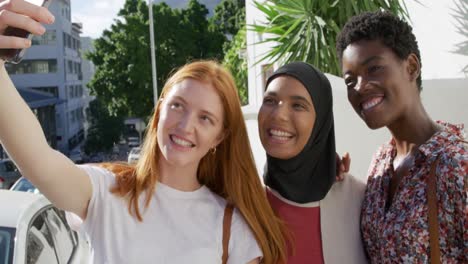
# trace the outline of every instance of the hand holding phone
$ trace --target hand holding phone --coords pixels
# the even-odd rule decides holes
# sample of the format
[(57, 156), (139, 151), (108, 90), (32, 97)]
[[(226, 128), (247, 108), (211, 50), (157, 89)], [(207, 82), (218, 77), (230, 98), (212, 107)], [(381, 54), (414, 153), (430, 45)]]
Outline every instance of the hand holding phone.
[[(52, 0), (18, 0), (2, 1), (0, 0), (0, 16), (2, 16), (0, 27), (0, 31), (2, 34), (0, 37), (0, 59), (1, 59), (7, 62), (16, 63), (20, 62), (25, 53), (25, 49), (29, 47), (31, 43), (32, 34), (41, 35), (45, 32), (45, 28), (39, 23), (53, 23), (54, 19), (52, 14), (47, 9), (51, 1)], [(44, 7), (46, 11), (44, 13)]]

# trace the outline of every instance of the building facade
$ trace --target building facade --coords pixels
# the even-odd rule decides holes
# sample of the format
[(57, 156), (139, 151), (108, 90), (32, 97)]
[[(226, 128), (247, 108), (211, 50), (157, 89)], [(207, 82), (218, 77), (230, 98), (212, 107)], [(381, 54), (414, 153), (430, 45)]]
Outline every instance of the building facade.
[(66, 155), (73, 149), (78, 147), (84, 142), (85, 132), (85, 110), (89, 103), (86, 87), (83, 83), (80, 34), (83, 26), (79, 23), (71, 22), (71, 9), (70, 0), (56, 0), (51, 3), (49, 9), (55, 16), (55, 23), (51, 25), (46, 25), (47, 31), (43, 36), (35, 36), (32, 41), (32, 47), (28, 49), (21, 63), (14, 65), (9, 63), (6, 67), (17, 89), (29, 89), (47, 93), (57, 99), (55, 106), (55, 147)]

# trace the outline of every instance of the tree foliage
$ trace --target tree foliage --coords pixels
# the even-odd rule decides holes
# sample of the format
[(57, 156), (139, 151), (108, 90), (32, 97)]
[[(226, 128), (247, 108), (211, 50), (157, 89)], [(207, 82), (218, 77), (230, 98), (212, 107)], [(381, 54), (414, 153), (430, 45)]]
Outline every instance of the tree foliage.
[(104, 105), (100, 100), (96, 99), (90, 103), (87, 117), (90, 124), (90, 128), (88, 129), (88, 133), (85, 144), (85, 151), (87, 154), (110, 150), (113, 147), (114, 143), (118, 142), (122, 133), (124, 129), (124, 125), (123, 118), (116, 116), (111, 116), (108, 111)]
[(248, 102), (248, 81), (247, 60), (245, 55), (246, 49), (246, 30), (245, 26), (239, 30), (236, 35), (233, 39), (225, 52), (225, 56), (223, 61), (223, 65), (230, 70), (234, 77), (242, 105), (246, 105)]
[(245, 20), (246, 16), (245, 11), (245, 0), (222, 0), (215, 8), (214, 15), (212, 19), (214, 24), (224, 33), (232, 36), (236, 35), (239, 30), (245, 25)]
[[(468, 0), (459, 0), (454, 2), (456, 6), (454, 10), (454, 17), (456, 20), (457, 32), (464, 37), (465, 40), (461, 42), (456, 45), (455, 53), (462, 54), (460, 55), (468, 56)], [(468, 76), (468, 64), (463, 68), (463, 72)]]
[(267, 59), (271, 62), (281, 61), (283, 63), (294, 61), (305, 61), (315, 65), (323, 71), (334, 74), (339, 76), (340, 70), (335, 49), (336, 37), (346, 22), (350, 17), (365, 11), (387, 10), (408, 20), (408, 13), (403, 0), (363, 0), (357, 1), (351, 0), (271, 0), (255, 2), (255, 6), (266, 16), (266, 24), (249, 25), (252, 30), (263, 35), (265, 42), (271, 42), (274, 47), (262, 57), (259, 62)]
[[(148, 7), (144, 0), (127, 0), (110, 29), (105, 31), (101, 37), (95, 41), (95, 51), (87, 55), (96, 67), (96, 73), (88, 86), (93, 94), (97, 96), (107, 108), (111, 115), (146, 117), (151, 114), (153, 107), (153, 94), (151, 70)], [(190, 0), (186, 9), (173, 9), (164, 3), (153, 5), (156, 57), (158, 92), (160, 93), (163, 85), (168, 76), (173, 69), (179, 67), (192, 60), (201, 59), (216, 59), (221, 60), (223, 56), (223, 43), (227, 40), (217, 27), (210, 26), (206, 17), (208, 11), (205, 6), (200, 4), (195, 0)]]

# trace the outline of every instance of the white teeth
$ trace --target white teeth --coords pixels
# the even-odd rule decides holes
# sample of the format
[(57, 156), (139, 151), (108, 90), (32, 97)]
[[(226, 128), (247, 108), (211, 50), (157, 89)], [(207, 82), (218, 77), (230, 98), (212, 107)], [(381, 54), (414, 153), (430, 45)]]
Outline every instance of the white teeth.
[(185, 147), (192, 147), (193, 145), (192, 143), (181, 139), (174, 136), (172, 136), (172, 140), (177, 144)]
[(380, 103), (383, 99), (383, 97), (378, 97), (365, 101), (367, 102), (362, 103), (362, 106), (363, 110), (367, 110), (371, 108)]
[(282, 137), (292, 137), (292, 134), (288, 133), (288, 132), (272, 129), (271, 128), (270, 132), (273, 136)]

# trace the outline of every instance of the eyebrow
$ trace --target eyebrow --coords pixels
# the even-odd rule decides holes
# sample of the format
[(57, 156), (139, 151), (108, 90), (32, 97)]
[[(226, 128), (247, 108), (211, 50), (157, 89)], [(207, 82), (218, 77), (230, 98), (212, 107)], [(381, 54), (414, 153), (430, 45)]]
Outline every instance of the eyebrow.
[[(305, 103), (310, 106), (313, 106), (310, 104), (312, 103), (308, 101), (305, 97), (297, 95), (293, 95), (289, 97), (290, 99), (295, 100), (303, 101)], [(271, 96), (276, 96), (277, 98), (278, 94), (275, 92), (266, 92), (265, 95), (266, 97), (266, 95)]]
[[(372, 61), (379, 60), (383, 59), (383, 57), (375, 55), (376, 56), (372, 56), (366, 59), (360, 63), (359, 62), (360, 66), (368, 65), (366, 64), (368, 64), (372, 62)], [(344, 75), (348, 74), (352, 71), (350, 71), (349, 70), (345, 72)]]
[(217, 122), (220, 120), (212, 113), (206, 110), (202, 110), (202, 114), (203, 113), (211, 117)]
[[(219, 119), (214, 114), (207, 110), (201, 109), (202, 113), (207, 115), (211, 117), (217, 121), (218, 123)], [(179, 96), (175, 96), (173, 97), (181, 101), (185, 104), (188, 104), (186, 100), (183, 97)]]

